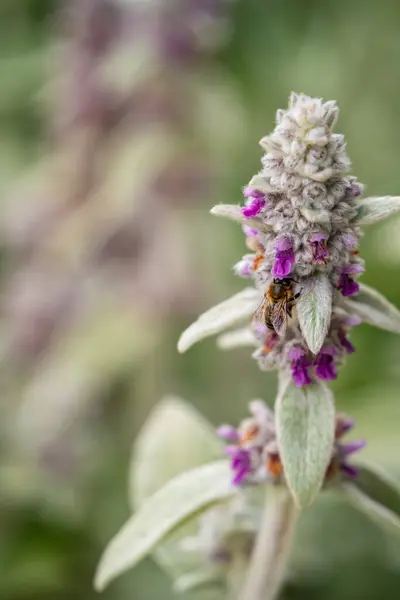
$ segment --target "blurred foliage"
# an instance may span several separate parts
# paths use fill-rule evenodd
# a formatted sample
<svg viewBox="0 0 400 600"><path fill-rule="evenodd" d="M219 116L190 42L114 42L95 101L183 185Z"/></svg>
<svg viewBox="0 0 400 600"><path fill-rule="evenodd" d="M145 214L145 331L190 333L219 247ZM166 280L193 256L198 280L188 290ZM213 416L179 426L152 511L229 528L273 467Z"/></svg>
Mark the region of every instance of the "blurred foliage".
<svg viewBox="0 0 400 600"><path fill-rule="evenodd" d="M191 400L214 424L239 420L249 399L259 396L272 404L276 385L273 377L260 373L246 350L229 353L218 352L212 339L197 346L181 358L175 351L177 336L199 310L241 288L242 282L233 278L230 268L245 251L242 233L235 225L208 216L208 210L214 203L241 201L240 189L259 168L260 151L256 142L271 129L276 108L284 107L291 90L338 100L342 113L337 130L346 134L354 169L370 195L399 194L400 184L398 157L400 85L396 75L400 56L400 4L386 0L348 3L344 0L234 0L229 7L230 35L213 60L198 69L197 82L200 100L196 131L217 170L216 189L195 205L191 203L181 216L195 257L192 269L202 266L198 296L191 310L170 317L162 323L162 334L139 364L129 342L122 345L121 369L107 368L107 355L122 344L111 326L104 325L105 335L86 331L85 346L78 355L73 342L68 351L95 371L90 381L95 400L79 422L80 434L67 455L64 446L54 443L39 460L29 449L29 420L20 437L13 429L12 391L32 376L28 368L4 377L0 434L0 597L4 600L88 599L98 597L92 590L93 571L105 542L115 533L128 514L127 481L131 443L146 415L161 396L171 392ZM397 541L387 538L354 511L327 497L306 513L299 534L292 575L283 596L285 600L394 599L400 586L400 547ZM60 4L50 0L2 0L0 7L0 69L3 77L0 92L0 189L6 200L9 189L43 153L47 112L43 94L48 78L60 14L52 11ZM400 478L398 422L400 417L398 358L400 354L400 338L362 325L353 335L357 353L351 356L334 386L338 407L355 416L358 436L369 438L365 457L386 466ZM396 227L399 218L367 230L360 249L368 265L363 281L380 289L393 302L400 306L400 249ZM103 594L104 600L167 600L174 598L166 577L150 559L118 581ZM51 417L49 405L37 403L34 424ZM63 383L55 377L50 394L64 394ZM13 269L10 255L2 252L2 268ZM128 318L124 324L126 337L132 341ZM55 439L69 437L68 425ZM91 343L97 361L86 356Z"/></svg>

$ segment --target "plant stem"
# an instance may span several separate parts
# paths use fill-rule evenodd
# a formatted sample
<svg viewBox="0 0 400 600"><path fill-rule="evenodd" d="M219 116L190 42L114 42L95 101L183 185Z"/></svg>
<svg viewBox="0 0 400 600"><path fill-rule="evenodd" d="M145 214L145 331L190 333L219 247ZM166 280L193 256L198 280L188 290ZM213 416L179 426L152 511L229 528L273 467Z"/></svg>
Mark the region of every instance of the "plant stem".
<svg viewBox="0 0 400 600"><path fill-rule="evenodd" d="M238 552L234 554L234 558L229 570L227 578L229 594L229 600L241 600L241 589L246 576L247 571L249 562L248 556L246 557L242 552Z"/></svg>
<svg viewBox="0 0 400 600"><path fill-rule="evenodd" d="M290 552L296 524L298 513L289 491L283 486L270 487L267 489L266 500L262 520L249 566L247 577L240 596L241 600L272 600L276 598L284 578L287 561Z"/></svg>

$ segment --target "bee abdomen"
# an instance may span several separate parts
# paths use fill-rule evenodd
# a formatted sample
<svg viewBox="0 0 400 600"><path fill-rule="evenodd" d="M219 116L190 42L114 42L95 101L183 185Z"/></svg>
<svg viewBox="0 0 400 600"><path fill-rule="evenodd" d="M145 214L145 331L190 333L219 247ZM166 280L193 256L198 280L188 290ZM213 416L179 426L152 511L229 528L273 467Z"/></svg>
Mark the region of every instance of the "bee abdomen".
<svg viewBox="0 0 400 600"><path fill-rule="evenodd" d="M272 322L269 318L266 318L265 321L265 325L271 330L275 330L274 326Z"/></svg>

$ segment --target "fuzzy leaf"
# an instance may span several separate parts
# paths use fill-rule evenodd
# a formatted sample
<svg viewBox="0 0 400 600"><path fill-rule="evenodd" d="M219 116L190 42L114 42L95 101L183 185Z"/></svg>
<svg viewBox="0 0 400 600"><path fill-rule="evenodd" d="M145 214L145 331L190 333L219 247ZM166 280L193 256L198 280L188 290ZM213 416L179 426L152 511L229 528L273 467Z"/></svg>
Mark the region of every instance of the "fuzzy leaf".
<svg viewBox="0 0 400 600"><path fill-rule="evenodd" d="M212 208L210 212L215 216L219 216L227 218L249 226L254 228L262 232L271 231L272 228L263 223L263 221L258 217L247 218L242 214L240 205L226 205L220 204Z"/></svg>
<svg viewBox="0 0 400 600"><path fill-rule="evenodd" d="M394 196L386 196L382 197L370 197L365 199L360 202L355 220L357 225L368 225L384 219L395 213L400 211L400 197Z"/></svg>
<svg viewBox="0 0 400 600"><path fill-rule="evenodd" d="M318 223L323 224L330 223L331 215L330 211L322 209L315 210L315 209L304 208L300 208L301 213L308 221L312 221L314 223Z"/></svg>
<svg viewBox="0 0 400 600"><path fill-rule="evenodd" d="M289 368L285 369L280 369L278 372L278 383L277 387L278 391L277 394L278 396L282 396L285 392L287 388L292 382L292 376L291 372Z"/></svg>
<svg viewBox="0 0 400 600"><path fill-rule="evenodd" d="M252 178L247 186L251 188L263 192L265 195L269 193L274 192L274 189L269 182L265 176L260 172L252 177ZM260 144L264 141L261 139Z"/></svg>
<svg viewBox="0 0 400 600"><path fill-rule="evenodd" d="M224 444L217 436L213 427L194 407L180 398L168 396L154 407L135 441L132 456L129 483L129 493L132 509L137 509L153 494L175 476L193 468L222 457ZM194 519L177 528L157 545L153 552L155 560L174 582L175 586L179 587L181 582L189 582L200 578L203 583L216 581L220 576L214 565L204 565L204 558L199 554L186 552L182 545L182 540L196 535L198 531L198 522Z"/></svg>
<svg viewBox="0 0 400 600"><path fill-rule="evenodd" d="M250 328L246 327L230 331L225 333L217 338L217 345L220 349L227 350L243 347L257 347L259 344L256 339Z"/></svg>
<svg viewBox="0 0 400 600"><path fill-rule="evenodd" d="M320 274L312 278L310 282L301 291L300 296L296 302L296 306L300 327L306 342L312 353L317 354L322 347L330 325L332 305L332 287L329 279L325 276Z"/></svg>
<svg viewBox="0 0 400 600"><path fill-rule="evenodd" d="M214 591L215 596L211 596L214 600L220 596L224 597L222 586L218 585L218 580L214 581L210 579L209 567L204 569L182 575L174 583L174 590L179 593L184 593L208 586Z"/></svg>
<svg viewBox="0 0 400 600"><path fill-rule="evenodd" d="M343 300L347 311L360 317L365 322L391 332L400 333L400 311L381 294L377 290L359 282L360 289L357 295L354 299L347 298Z"/></svg>
<svg viewBox="0 0 400 600"><path fill-rule="evenodd" d="M375 523L383 529L389 532L395 532L400 534L400 519L396 514L389 510L381 504L373 500L354 485L348 483L342 486L348 501L356 508L362 512Z"/></svg>
<svg viewBox="0 0 400 600"><path fill-rule="evenodd" d="M223 454L223 443L216 434L215 429L193 406L181 399L173 396L167 396L154 407L137 437L133 448L129 481L129 496L132 508L136 509L148 498L175 476L188 470L206 463L219 459Z"/></svg>
<svg viewBox="0 0 400 600"><path fill-rule="evenodd" d="M400 488L397 482L393 481L390 477L380 469L375 466L364 463L361 465L357 465L358 475L353 481L345 484L345 492L348 499L355 507L363 511L369 517L379 525L386 529L389 527L391 531L396 530L400 535Z"/></svg>
<svg viewBox="0 0 400 600"><path fill-rule="evenodd" d="M311 504L320 490L331 455L334 441L335 415L333 397L329 389L321 383L316 383L304 388L298 388L292 382L283 387L276 404L276 422L279 451L282 460L287 483L299 508L305 508Z"/></svg>
<svg viewBox="0 0 400 600"><path fill-rule="evenodd" d="M192 516L197 517L199 512L205 510L211 505L234 495L235 491L231 483L231 471L227 460L221 460L188 471L174 478L152 496L127 522L111 541L102 556L95 577L95 588L99 591L103 590L110 581L133 566L145 556L175 528Z"/></svg>
<svg viewBox="0 0 400 600"><path fill-rule="evenodd" d="M358 474L353 483L372 499L380 503L400 517L400 484L394 480L380 468L375 465L365 463L357 465Z"/></svg>
<svg viewBox="0 0 400 600"><path fill-rule="evenodd" d="M209 336L219 333L232 326L249 318L254 312L262 299L262 295L260 291L254 288L245 288L245 289L223 302L213 307L203 314L191 325L183 332L178 342L178 351L182 353L189 349L195 343Z"/></svg>

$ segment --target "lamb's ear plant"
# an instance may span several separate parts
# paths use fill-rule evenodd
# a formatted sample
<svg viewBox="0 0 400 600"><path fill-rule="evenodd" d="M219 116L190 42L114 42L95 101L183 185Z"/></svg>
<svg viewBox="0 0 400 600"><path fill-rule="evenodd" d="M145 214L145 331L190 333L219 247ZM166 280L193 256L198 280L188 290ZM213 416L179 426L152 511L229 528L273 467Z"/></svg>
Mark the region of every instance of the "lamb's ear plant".
<svg viewBox="0 0 400 600"><path fill-rule="evenodd" d="M261 170L244 189L245 206L218 205L210 212L233 219L242 225L249 251L234 267L235 273L250 280L252 285L206 312L182 334L177 348L182 352L207 336L219 334L218 345L222 348L250 346L261 370L278 370L278 390L274 413L260 399L249 403L251 416L236 427L225 425L218 429L218 437L229 441L224 461L218 440L202 418L181 405L190 435L182 425L177 436L169 437L165 416L152 417L135 448L131 484L134 514L106 549L96 575L96 587L100 590L110 581L151 552L174 579L176 590L196 587L210 594L210 585L217 586L208 597L247 600L272 600L280 591L298 517L326 487L336 490L376 523L392 533L400 533L400 492L397 484L373 465L351 463L350 456L364 447L364 441L343 442L343 438L354 425L351 419L336 413L333 394L326 383L335 378L347 355L356 351L348 337L353 327L365 322L399 334L400 312L377 291L356 281L365 268L358 251L361 225L371 224L400 210L400 197L363 197L363 186L348 173L350 166L343 136L332 132L338 113L337 104L292 93L288 110L278 110L275 130L259 142L265 151ZM158 435L153 431L158 421Z"/></svg>

